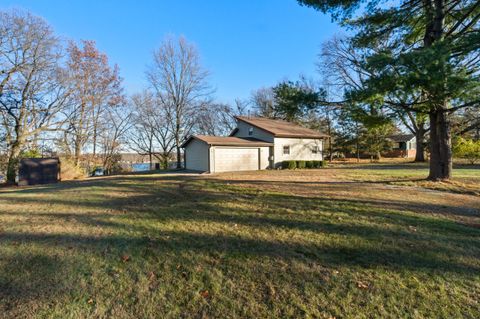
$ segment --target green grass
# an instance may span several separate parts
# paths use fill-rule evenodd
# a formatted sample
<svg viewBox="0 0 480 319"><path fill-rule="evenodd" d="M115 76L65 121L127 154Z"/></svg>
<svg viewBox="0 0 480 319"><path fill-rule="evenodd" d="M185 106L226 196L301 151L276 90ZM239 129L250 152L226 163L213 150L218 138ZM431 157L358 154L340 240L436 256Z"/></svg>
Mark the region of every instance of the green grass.
<svg viewBox="0 0 480 319"><path fill-rule="evenodd" d="M453 182L432 185L424 180L426 169L413 163L399 166L362 165L303 171L268 171L211 175L132 175L28 188L0 190L0 313L6 318L329 318L480 318L480 197L475 193L480 180L480 170L459 168Z"/></svg>

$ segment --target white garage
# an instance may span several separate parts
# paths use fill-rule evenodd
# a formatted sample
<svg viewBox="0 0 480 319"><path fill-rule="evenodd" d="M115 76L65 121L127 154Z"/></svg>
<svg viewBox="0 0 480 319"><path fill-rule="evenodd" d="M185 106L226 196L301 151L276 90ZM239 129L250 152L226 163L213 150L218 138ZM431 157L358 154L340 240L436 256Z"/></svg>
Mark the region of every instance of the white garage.
<svg viewBox="0 0 480 319"><path fill-rule="evenodd" d="M183 144L185 160L185 168L189 170L214 173L215 172L242 171L266 169L269 167L269 160L271 149L274 144L254 139L231 137L219 137L196 135L190 138Z"/></svg>

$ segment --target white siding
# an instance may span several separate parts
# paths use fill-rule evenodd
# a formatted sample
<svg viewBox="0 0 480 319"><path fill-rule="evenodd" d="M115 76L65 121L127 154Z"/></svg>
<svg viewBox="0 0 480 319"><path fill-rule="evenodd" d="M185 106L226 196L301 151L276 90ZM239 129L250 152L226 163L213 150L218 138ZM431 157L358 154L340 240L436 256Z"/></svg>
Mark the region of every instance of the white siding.
<svg viewBox="0 0 480 319"><path fill-rule="evenodd" d="M268 147L228 147L216 146L211 148L210 154L211 164L210 162L211 172L216 172L239 171L264 169L268 168Z"/></svg>
<svg viewBox="0 0 480 319"><path fill-rule="evenodd" d="M239 137L249 137L254 138L271 143L274 142L274 136L271 134L265 131L251 125L242 121L237 121L237 126L238 130L234 135L234 136ZM249 135L249 131L251 127L253 131L252 134L253 135Z"/></svg>
<svg viewBox="0 0 480 319"><path fill-rule="evenodd" d="M260 169L268 169L270 165L269 159L270 151L269 152L270 147L261 147L259 148L260 152Z"/></svg>
<svg viewBox="0 0 480 319"><path fill-rule="evenodd" d="M320 139L313 139L291 138L274 138L274 157L275 167L279 167L282 161L289 160L323 160L323 141ZM283 146L290 146L290 155L283 154ZM312 150L314 146L318 147L319 151L317 154L313 154Z"/></svg>
<svg viewBox="0 0 480 319"><path fill-rule="evenodd" d="M411 150L416 149L416 137L413 137L407 144L407 150Z"/></svg>
<svg viewBox="0 0 480 319"><path fill-rule="evenodd" d="M186 160L185 165L186 169L191 170L202 171L204 172L209 170L208 159L209 145L204 142L194 139L185 147L185 158Z"/></svg>

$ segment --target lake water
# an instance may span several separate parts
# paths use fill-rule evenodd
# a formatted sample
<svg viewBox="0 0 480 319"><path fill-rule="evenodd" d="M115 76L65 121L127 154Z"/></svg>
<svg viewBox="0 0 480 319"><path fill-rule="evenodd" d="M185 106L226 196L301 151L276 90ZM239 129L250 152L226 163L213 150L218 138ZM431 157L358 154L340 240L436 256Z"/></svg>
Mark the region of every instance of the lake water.
<svg viewBox="0 0 480 319"><path fill-rule="evenodd" d="M150 163L134 163L136 164L132 164L132 170L135 172L147 171L150 170Z"/></svg>

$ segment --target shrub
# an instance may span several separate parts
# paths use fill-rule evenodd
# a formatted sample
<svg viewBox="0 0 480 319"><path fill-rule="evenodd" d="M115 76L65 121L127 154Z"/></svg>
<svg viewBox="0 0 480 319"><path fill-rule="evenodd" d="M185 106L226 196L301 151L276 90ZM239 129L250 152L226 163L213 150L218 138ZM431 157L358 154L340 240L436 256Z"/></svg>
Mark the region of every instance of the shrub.
<svg viewBox="0 0 480 319"><path fill-rule="evenodd" d="M297 167L296 162L297 161L283 161L282 164L282 169L295 169Z"/></svg>
<svg viewBox="0 0 480 319"><path fill-rule="evenodd" d="M289 161L288 168L289 169L295 169L297 168L296 161Z"/></svg>
<svg viewBox="0 0 480 319"><path fill-rule="evenodd" d="M306 162L302 160L301 161L297 161L296 164L297 168L301 169L305 169L306 167Z"/></svg>
<svg viewBox="0 0 480 319"><path fill-rule="evenodd" d="M468 160L471 164L475 164L476 161L480 160L480 141L475 141L470 139L466 139L459 137L453 147L453 152L455 156Z"/></svg>
<svg viewBox="0 0 480 319"><path fill-rule="evenodd" d="M63 158L60 158L60 172L61 180L66 181L64 180L69 180L80 179L84 178L86 175L85 171L81 168L75 165L73 161L71 159L65 158L61 157Z"/></svg>
<svg viewBox="0 0 480 319"><path fill-rule="evenodd" d="M42 156L42 155L39 150L35 149L30 149L28 150L22 151L19 157L22 158L41 158Z"/></svg>
<svg viewBox="0 0 480 319"><path fill-rule="evenodd" d="M298 168L299 169L303 169L307 168L309 169L316 168L320 168L327 167L327 161L317 161L319 160L307 161L301 160L299 161L283 161L282 164L282 169L294 169Z"/></svg>
<svg viewBox="0 0 480 319"><path fill-rule="evenodd" d="M325 160L320 161L316 160L311 162L313 162L313 168L323 168L327 167L327 161Z"/></svg>

